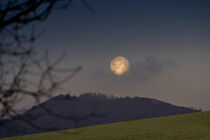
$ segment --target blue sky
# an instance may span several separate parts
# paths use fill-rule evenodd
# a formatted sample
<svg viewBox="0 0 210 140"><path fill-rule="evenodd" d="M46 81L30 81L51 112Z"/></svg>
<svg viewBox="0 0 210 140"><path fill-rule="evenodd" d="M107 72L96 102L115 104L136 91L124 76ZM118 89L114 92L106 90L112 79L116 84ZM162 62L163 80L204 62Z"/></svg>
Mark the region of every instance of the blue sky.
<svg viewBox="0 0 210 140"><path fill-rule="evenodd" d="M75 0L67 10L58 11L54 11L46 21L41 23L36 23L36 27L39 31L45 29L45 33L35 44L40 52L47 49L53 59L63 52L67 52L67 56L60 66L74 67L80 65L84 68L72 80L65 84L63 89L58 92L66 93L70 92L77 95L86 92L98 92L106 94L111 94L119 96L140 96L155 98L179 105L188 106L193 106L208 110L210 109L210 104L208 100L210 97L210 89L209 85L210 81L210 39L210 1L206 0L111 0L88 0L89 4L95 9L96 13L92 15L80 2ZM116 56L124 56L131 62L131 71L124 75L119 77L112 74L109 68L110 62ZM151 69L147 69L148 65Z"/></svg>

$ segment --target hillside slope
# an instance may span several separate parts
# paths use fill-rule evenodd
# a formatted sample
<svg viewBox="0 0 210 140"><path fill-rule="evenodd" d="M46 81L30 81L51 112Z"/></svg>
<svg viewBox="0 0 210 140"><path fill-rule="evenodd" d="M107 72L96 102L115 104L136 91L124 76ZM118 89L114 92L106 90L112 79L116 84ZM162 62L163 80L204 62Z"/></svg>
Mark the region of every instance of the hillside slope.
<svg viewBox="0 0 210 140"><path fill-rule="evenodd" d="M200 111L198 110L174 105L161 101L155 99L139 97L120 97L110 98L102 94L95 94L87 93L79 96L80 97L75 97L68 95L60 95L50 99L41 104L36 106L22 114L23 117L30 121L34 124L46 128L50 128L45 130L39 129L38 130L24 123L19 117L15 117L9 120L4 120L4 125L7 129L0 127L0 137L8 137L28 134L67 129L74 128L82 127L101 124L105 124L109 123L126 121L157 117L189 113ZM43 105L54 113L56 113L56 115L50 114L41 107ZM69 117L74 119L64 119ZM58 117L57 114L63 117ZM53 127L53 130L49 129Z"/></svg>
<svg viewBox="0 0 210 140"><path fill-rule="evenodd" d="M200 113L195 113L180 115L170 116L157 118L147 119L117 123L115 123L81 128L62 131L58 131L46 133L14 137L2 139L3 140L44 140L48 139L53 140L210 140L210 112L198 112Z"/></svg>

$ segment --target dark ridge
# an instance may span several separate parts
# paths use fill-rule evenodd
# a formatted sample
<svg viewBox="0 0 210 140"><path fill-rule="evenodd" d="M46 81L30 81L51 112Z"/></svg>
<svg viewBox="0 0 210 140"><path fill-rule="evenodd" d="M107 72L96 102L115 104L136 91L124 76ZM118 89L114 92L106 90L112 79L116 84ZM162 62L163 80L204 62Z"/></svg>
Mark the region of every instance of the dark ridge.
<svg viewBox="0 0 210 140"><path fill-rule="evenodd" d="M10 119L2 120L5 127L0 127L0 137L5 137L22 135L27 134L38 133L47 131L67 129L108 123L124 121L140 119L156 117L172 115L188 113L196 112L200 112L201 110L173 105L165 102L154 99L149 98L135 97L121 97L107 96L103 94L90 93L86 93L79 96L64 95L62 94L46 101L39 105L33 107L20 116L23 117L30 121L36 125L45 128L51 128L49 129L36 129L25 123L21 121L20 117L16 116ZM48 109L54 113L53 114L43 109L42 106L46 107Z"/></svg>

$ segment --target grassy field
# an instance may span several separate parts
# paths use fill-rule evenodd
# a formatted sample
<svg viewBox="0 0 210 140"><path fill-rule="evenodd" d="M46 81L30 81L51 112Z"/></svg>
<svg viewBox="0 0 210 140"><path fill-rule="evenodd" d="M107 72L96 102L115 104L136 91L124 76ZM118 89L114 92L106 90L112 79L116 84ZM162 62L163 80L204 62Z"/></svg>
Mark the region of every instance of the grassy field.
<svg viewBox="0 0 210 140"><path fill-rule="evenodd" d="M39 134L30 135L1 139L4 140L210 140L210 112L203 112L199 113L196 113L180 115L164 117L140 120L117 123L108 124L82 128L62 131L58 131Z"/></svg>

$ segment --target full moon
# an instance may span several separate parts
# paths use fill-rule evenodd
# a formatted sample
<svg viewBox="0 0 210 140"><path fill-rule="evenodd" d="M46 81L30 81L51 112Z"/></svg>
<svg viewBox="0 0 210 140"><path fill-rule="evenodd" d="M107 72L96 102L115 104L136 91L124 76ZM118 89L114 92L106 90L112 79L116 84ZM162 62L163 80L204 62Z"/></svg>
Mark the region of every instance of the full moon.
<svg viewBox="0 0 210 140"><path fill-rule="evenodd" d="M122 75L126 73L129 69L129 62L125 57L121 56L118 56L116 57L111 61L110 68L113 73L117 75Z"/></svg>

